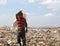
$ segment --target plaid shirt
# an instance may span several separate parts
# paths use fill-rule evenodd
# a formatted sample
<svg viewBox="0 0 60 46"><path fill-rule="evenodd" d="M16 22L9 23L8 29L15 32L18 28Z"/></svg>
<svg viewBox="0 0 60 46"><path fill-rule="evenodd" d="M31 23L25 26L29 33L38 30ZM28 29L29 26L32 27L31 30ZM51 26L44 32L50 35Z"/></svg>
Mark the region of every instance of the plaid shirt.
<svg viewBox="0 0 60 46"><path fill-rule="evenodd" d="M17 19L17 24L18 28L25 28L26 20L25 18L19 19L21 18Z"/></svg>

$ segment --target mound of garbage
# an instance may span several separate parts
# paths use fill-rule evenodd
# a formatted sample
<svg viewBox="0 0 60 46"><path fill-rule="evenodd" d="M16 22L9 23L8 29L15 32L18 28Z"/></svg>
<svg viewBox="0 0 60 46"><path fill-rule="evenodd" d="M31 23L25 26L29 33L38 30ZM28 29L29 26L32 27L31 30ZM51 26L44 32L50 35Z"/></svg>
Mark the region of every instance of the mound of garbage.
<svg viewBox="0 0 60 46"><path fill-rule="evenodd" d="M29 28L28 30L28 34L27 32L28 36L26 34L26 42L27 46L60 46L60 28ZM16 44L17 40L16 37L17 39L16 35L17 35L16 31L12 30L2 30L1 28L0 33L0 46L17 46L17 42Z"/></svg>

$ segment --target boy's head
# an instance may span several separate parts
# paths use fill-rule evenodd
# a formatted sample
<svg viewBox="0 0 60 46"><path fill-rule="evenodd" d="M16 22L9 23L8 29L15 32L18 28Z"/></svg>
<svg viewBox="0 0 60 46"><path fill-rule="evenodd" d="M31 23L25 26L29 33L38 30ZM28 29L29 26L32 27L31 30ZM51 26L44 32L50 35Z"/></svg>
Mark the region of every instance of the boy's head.
<svg viewBox="0 0 60 46"><path fill-rule="evenodd" d="M21 18L23 17L23 15L22 11L20 11L15 15L18 16Z"/></svg>

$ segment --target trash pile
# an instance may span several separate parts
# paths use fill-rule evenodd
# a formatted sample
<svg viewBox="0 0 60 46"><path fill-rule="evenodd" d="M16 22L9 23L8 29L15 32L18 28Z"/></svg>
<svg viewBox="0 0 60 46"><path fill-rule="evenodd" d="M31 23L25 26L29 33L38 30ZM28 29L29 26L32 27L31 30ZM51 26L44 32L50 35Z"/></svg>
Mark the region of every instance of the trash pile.
<svg viewBox="0 0 60 46"><path fill-rule="evenodd" d="M60 46L60 28L30 28L29 27L28 32L27 34L30 36L27 38L26 37L26 42L27 46ZM1 31L3 30L0 30L0 46L17 46L17 45L16 41L17 43L16 37L17 39L16 35L17 35L16 31L10 30L9 31L5 30Z"/></svg>

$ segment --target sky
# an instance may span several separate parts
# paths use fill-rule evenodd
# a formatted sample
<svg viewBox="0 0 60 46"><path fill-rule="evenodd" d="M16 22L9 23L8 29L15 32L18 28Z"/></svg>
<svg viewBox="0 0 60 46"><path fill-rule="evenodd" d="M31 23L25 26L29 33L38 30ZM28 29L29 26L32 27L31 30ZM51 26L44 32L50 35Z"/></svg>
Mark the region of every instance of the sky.
<svg viewBox="0 0 60 46"><path fill-rule="evenodd" d="M29 27L60 27L60 0L0 0L0 26L7 26L5 25L10 26L12 26L13 22L15 21L16 17L15 18L17 11L18 13L21 9L26 15L28 26Z"/></svg>

